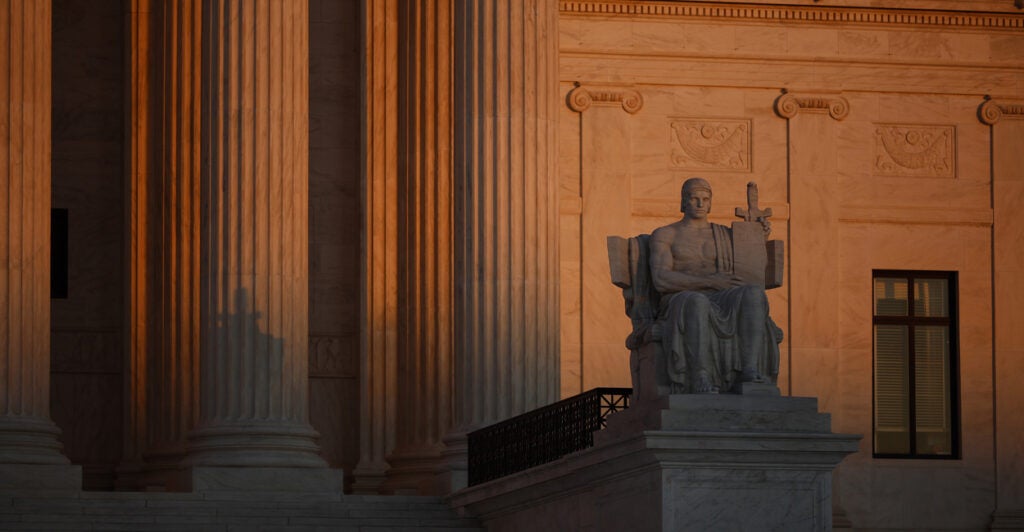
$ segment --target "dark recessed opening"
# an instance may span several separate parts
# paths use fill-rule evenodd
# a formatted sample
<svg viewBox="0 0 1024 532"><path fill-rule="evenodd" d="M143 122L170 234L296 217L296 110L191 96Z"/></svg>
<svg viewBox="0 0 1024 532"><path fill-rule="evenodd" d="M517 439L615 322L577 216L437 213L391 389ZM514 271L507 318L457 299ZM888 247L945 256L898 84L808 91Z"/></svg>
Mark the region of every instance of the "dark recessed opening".
<svg viewBox="0 0 1024 532"><path fill-rule="evenodd" d="M58 299L67 299L68 295L68 209L51 209L51 298Z"/></svg>

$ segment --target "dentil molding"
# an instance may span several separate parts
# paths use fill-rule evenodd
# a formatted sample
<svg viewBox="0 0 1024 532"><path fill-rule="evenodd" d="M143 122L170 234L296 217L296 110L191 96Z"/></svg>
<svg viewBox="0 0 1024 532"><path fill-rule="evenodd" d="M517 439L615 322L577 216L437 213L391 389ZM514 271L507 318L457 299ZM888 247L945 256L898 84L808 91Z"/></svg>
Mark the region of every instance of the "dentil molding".
<svg viewBox="0 0 1024 532"><path fill-rule="evenodd" d="M791 119L801 111L821 113L827 112L830 117L838 121L842 120L848 116L850 110L848 101L836 93L804 93L794 94L783 89L783 93L775 101L774 108L777 115L786 119Z"/></svg>
<svg viewBox="0 0 1024 532"><path fill-rule="evenodd" d="M639 92L629 87L609 87L585 86L576 82L576 87L567 94L567 105L574 111L582 113L593 106L621 106L624 111L630 114L636 114L643 106L643 98Z"/></svg>
<svg viewBox="0 0 1024 532"><path fill-rule="evenodd" d="M1012 29L1024 29L1024 16L1012 13L975 13L935 10L910 10L844 7L840 9L824 6L738 5L718 5L703 3L619 0L561 0L560 13L567 14L611 16L632 16L733 19L764 22L844 23L853 24L894 25Z"/></svg>

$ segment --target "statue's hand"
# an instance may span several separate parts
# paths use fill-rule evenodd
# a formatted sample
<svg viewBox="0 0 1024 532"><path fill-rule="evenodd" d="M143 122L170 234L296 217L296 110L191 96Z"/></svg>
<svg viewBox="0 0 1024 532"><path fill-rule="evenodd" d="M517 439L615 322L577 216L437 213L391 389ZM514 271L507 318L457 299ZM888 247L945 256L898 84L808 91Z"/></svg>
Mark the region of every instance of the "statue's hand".
<svg viewBox="0 0 1024 532"><path fill-rule="evenodd" d="M720 274L715 274L709 277L709 288L716 290L723 290L745 284L743 280L733 275L718 273Z"/></svg>
<svg viewBox="0 0 1024 532"><path fill-rule="evenodd" d="M764 234L766 238L770 235L771 231L771 223L765 218L761 218L760 222L763 228Z"/></svg>

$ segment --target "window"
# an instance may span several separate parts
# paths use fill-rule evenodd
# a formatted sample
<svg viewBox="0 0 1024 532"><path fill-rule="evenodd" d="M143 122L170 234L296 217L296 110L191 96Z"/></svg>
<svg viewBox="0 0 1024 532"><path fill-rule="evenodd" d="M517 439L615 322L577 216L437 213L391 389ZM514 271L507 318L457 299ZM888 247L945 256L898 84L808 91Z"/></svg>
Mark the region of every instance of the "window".
<svg viewBox="0 0 1024 532"><path fill-rule="evenodd" d="M68 249L69 235L68 209L51 208L51 240L50 297L56 299L68 299L68 288L69 254Z"/></svg>
<svg viewBox="0 0 1024 532"><path fill-rule="evenodd" d="M874 396L874 456L898 458L957 458L959 454L959 440L957 387L958 375L957 367L956 274L951 272L875 271L873 276Z"/></svg>

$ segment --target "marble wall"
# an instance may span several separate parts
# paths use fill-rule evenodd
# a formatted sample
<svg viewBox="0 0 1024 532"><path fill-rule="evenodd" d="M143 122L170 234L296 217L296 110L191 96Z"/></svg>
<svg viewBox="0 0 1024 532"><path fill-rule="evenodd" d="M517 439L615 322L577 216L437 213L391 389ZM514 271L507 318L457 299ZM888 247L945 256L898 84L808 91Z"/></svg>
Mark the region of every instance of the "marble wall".
<svg viewBox="0 0 1024 532"><path fill-rule="evenodd" d="M747 10L649 2L563 2L560 22L562 111L560 129L562 304L562 393L566 396L598 386L629 386L628 352L622 343L630 329L619 290L610 284L604 237L645 233L678 218L679 185L689 176L702 175L714 186L713 221L728 224L734 207L745 205L744 184L758 181L763 205L774 208L773 237L787 241L786 286L769 292L773 318L785 330L780 385L785 394L818 396L823 411L832 412L836 432L865 434L860 451L843 462L836 479L836 510L859 528L983 528L997 509L996 467L1019 467L1019 452L1000 437L997 451L993 399L1013 392L996 387L993 295L1007 289L1024 296L1006 281L996 286L992 272L1012 267L993 263L993 234L1004 234L993 212L991 127L977 118L985 94L1019 99L1024 93L1024 20L1012 3L988 3L992 13L925 18L916 9L962 9L948 1L907 1L887 12L841 10L802 2ZM954 460L897 460L872 458L872 374L871 277L873 269L938 270L959 272L959 394L961 458ZM999 507L1024 506L1018 495L999 496ZM785 89L794 102L791 111L774 109ZM1000 423L1010 428L1020 425L1002 408ZM577 103L582 90L590 93L590 102ZM928 138L928 147L907 144Z"/></svg>
<svg viewBox="0 0 1024 532"><path fill-rule="evenodd" d="M310 0L310 89L309 181L310 347L310 422L321 435L322 454L332 467L345 469L346 486L352 482L352 471L359 457L359 366L360 232L362 216L360 194L360 41L361 23L359 1Z"/></svg>
<svg viewBox="0 0 1024 532"><path fill-rule="evenodd" d="M57 0L53 2L52 97L52 207L68 209L69 229L69 261L68 298L51 300L51 416L61 429L66 454L73 463L82 464L85 489L113 488L115 467L121 458L123 394L123 291L124 163L122 157L124 130L124 52L123 15L118 2L95 3L83 0Z"/></svg>

